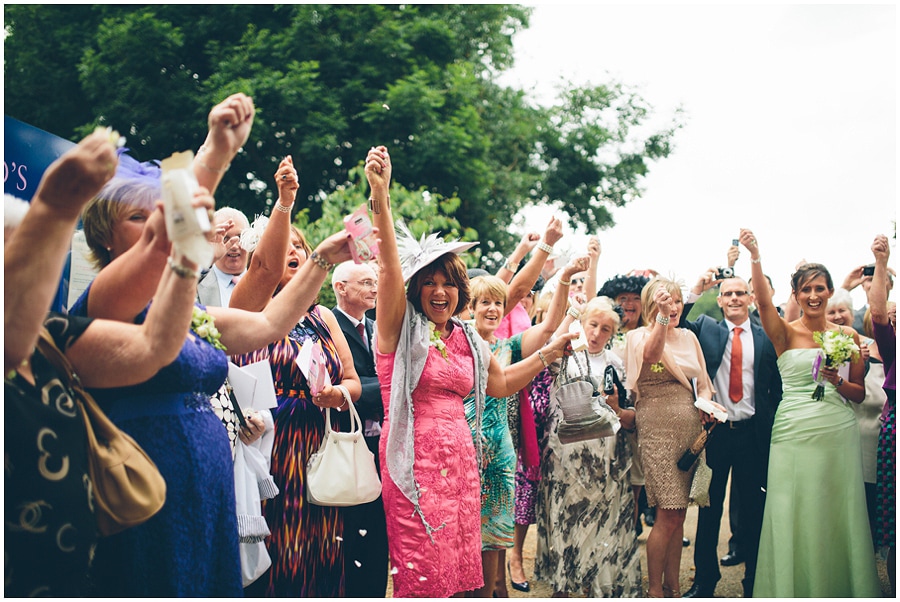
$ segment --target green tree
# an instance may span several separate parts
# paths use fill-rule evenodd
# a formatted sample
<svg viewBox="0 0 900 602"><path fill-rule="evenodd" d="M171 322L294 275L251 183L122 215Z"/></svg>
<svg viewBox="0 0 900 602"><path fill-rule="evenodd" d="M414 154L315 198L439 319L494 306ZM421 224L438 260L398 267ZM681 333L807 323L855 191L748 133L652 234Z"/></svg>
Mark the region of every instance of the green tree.
<svg viewBox="0 0 900 602"><path fill-rule="evenodd" d="M302 178L298 203L310 225L326 215L329 195L346 187L369 146L384 144L391 149L396 183L409 191L427 191L437 198L458 200L455 216L463 232L477 232L485 266L494 267L519 239L507 230L517 211L534 203L557 203L575 222L593 230L612 225L609 209L640 197L642 182L652 163L668 155L678 122L645 134L652 110L637 93L621 83L563 89L554 107L532 107L523 92L499 85L498 76L512 65L514 35L529 25L530 9L515 5L300 5L5 5L6 114L62 136L76 140L97 124L111 125L126 135L133 154L144 161L201 144L209 108L232 92L252 95L259 111L250 140L233 163L217 193L218 204L235 206L249 214L264 212L275 201L271 177L283 155L291 154Z"/></svg>

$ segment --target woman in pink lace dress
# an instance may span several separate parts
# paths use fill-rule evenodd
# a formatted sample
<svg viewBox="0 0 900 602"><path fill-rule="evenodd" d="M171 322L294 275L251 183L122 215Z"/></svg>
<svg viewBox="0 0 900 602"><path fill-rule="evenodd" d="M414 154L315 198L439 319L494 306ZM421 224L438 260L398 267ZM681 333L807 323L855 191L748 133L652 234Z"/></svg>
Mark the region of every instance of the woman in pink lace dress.
<svg viewBox="0 0 900 602"><path fill-rule="evenodd" d="M380 446L384 500L395 597L445 597L482 587L480 504L481 419L485 395L507 397L522 388L546 365L561 357L571 337L562 337L504 370L474 329L453 318L469 303L467 268L457 254L478 243L445 242L436 233L417 241L407 231L399 242L395 234L389 194L391 163L386 147L370 148L364 169L371 188L370 206L374 225L380 229L381 270L377 299L376 362L386 414ZM474 441L464 411L463 398L474 390L476 407L476 436Z"/></svg>

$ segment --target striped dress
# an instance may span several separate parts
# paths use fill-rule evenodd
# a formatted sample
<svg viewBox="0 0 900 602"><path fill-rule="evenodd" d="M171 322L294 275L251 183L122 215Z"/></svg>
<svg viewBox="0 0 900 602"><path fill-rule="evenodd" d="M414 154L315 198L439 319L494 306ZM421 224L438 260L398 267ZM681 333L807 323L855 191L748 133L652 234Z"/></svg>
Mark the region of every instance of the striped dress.
<svg viewBox="0 0 900 602"><path fill-rule="evenodd" d="M269 572L261 578L266 591L258 593L271 597L343 597L344 585L342 540L344 516L341 508L312 505L307 501L305 487L307 459L318 450L324 435L324 411L313 404L306 380L295 361L304 344L321 344L332 383L339 383L343 377L343 371L332 336L320 314L319 305L315 307L285 338L260 350L235 358L235 362L241 366L268 358L272 370L278 405L274 411L275 438L272 456L271 473L281 493L274 498L263 502L263 512L272 534L265 540L273 563ZM332 412L332 429L339 430L336 412Z"/></svg>

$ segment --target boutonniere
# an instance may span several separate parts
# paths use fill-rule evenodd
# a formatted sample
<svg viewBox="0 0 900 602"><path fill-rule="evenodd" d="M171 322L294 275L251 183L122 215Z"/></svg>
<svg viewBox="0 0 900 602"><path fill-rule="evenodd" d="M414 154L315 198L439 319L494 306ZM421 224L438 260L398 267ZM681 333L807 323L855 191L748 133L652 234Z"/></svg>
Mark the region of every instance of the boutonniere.
<svg viewBox="0 0 900 602"><path fill-rule="evenodd" d="M661 373L665 371L665 367L661 361L651 364L651 371L655 373Z"/></svg>
<svg viewBox="0 0 900 602"><path fill-rule="evenodd" d="M226 347L220 343L221 334L215 326L215 318L203 310L195 306L192 313L191 330L199 337L207 341L215 348L219 350L225 351Z"/></svg>
<svg viewBox="0 0 900 602"><path fill-rule="evenodd" d="M438 332L436 326L433 322L429 321L430 334L429 345L439 350L444 359L448 359L445 342L441 339L440 332Z"/></svg>

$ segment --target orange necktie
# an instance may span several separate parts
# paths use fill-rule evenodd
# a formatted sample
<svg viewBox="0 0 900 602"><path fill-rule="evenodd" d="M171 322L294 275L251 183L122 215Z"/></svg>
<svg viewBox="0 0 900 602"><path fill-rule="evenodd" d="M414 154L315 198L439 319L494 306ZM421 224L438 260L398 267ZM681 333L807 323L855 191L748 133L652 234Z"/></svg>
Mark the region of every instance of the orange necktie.
<svg viewBox="0 0 900 602"><path fill-rule="evenodd" d="M730 372L730 376L729 397L733 403L737 403L741 401L743 397L742 374L742 345L740 335L743 329L739 327L735 327L733 330L732 350Z"/></svg>

